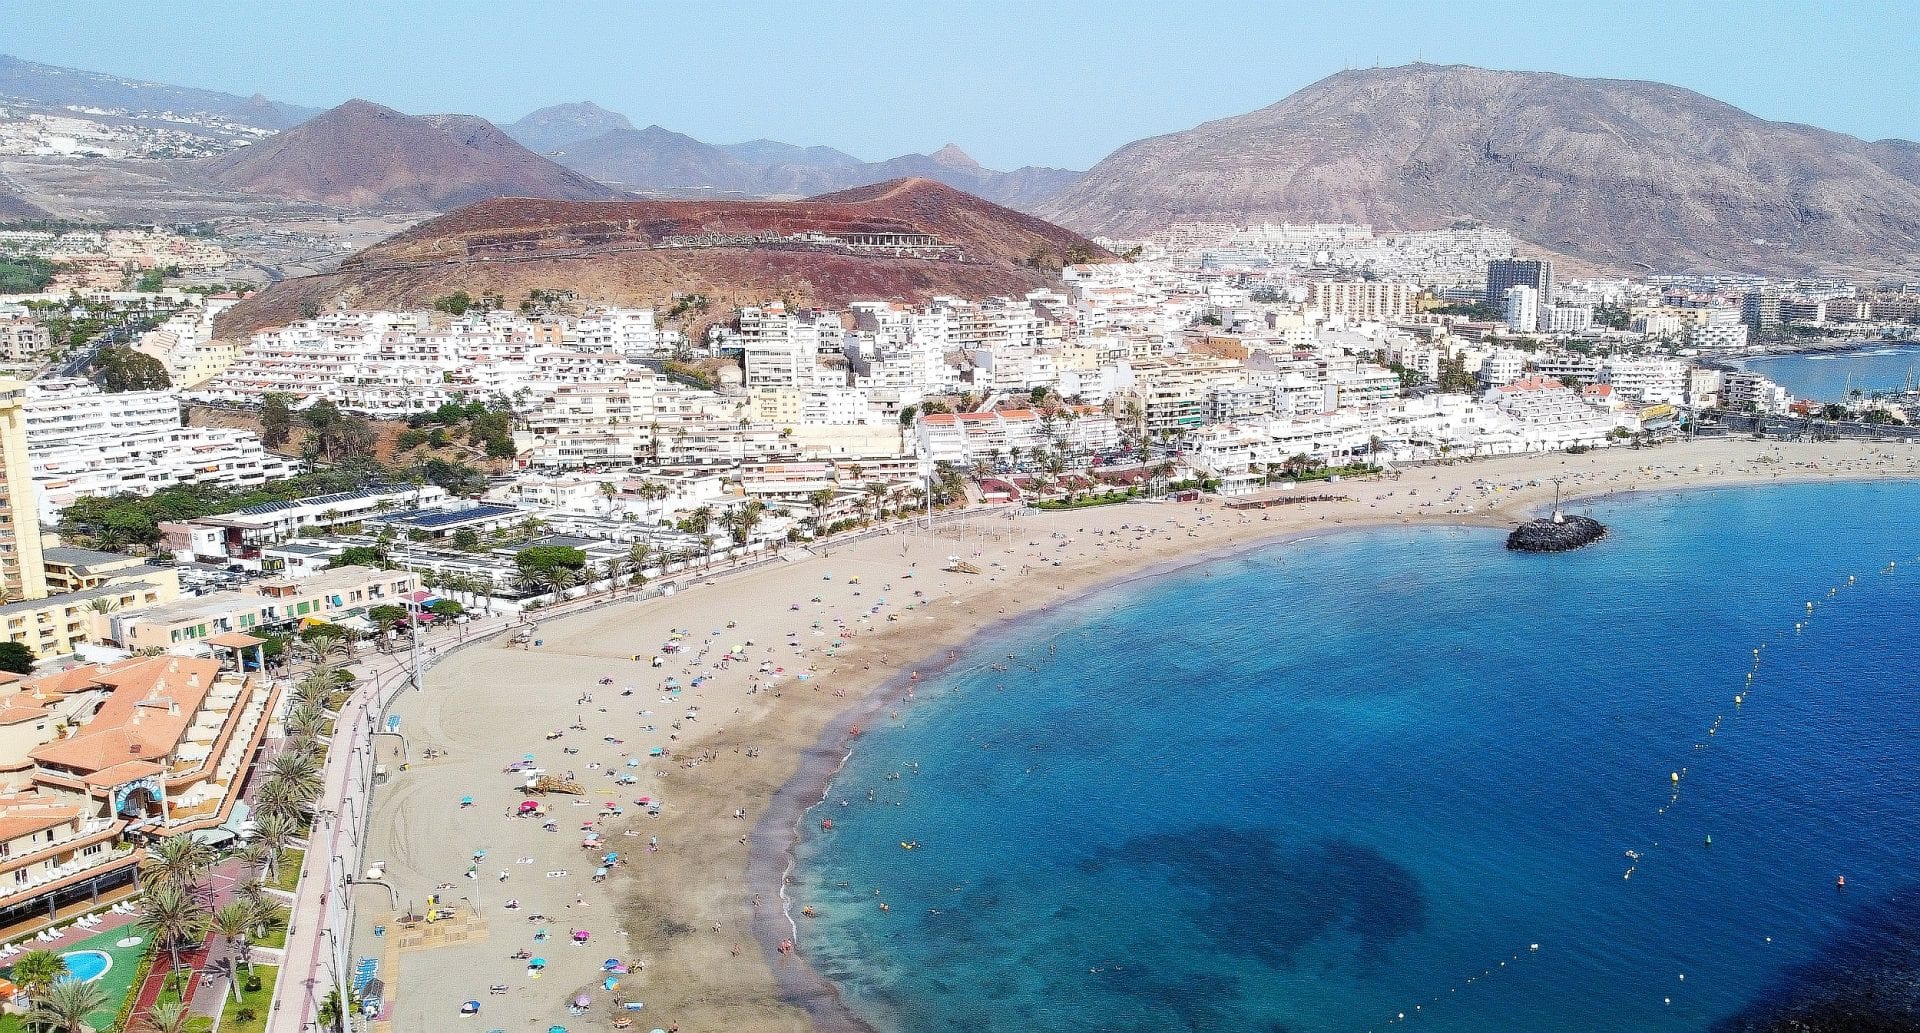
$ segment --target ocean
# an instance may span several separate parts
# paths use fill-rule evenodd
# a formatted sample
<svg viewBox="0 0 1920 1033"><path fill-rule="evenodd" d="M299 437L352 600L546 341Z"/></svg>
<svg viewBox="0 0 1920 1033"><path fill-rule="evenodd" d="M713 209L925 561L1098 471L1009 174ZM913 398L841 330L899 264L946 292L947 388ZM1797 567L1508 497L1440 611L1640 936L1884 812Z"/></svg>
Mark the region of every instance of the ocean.
<svg viewBox="0 0 1920 1033"><path fill-rule="evenodd" d="M1920 345L1888 345L1844 352L1795 354L1749 358L1738 362L1741 367L1763 374L1783 386L1795 397L1823 402L1839 402L1846 398L1850 389L1868 392L1900 390L1911 380L1920 387Z"/></svg>
<svg viewBox="0 0 1920 1033"><path fill-rule="evenodd" d="M1455 1033L1758 1030L1778 1014L1853 1006L1863 980L1914 987L1920 808L1920 484L1851 483L1698 490L1595 505L1614 533L1596 547L1555 557L1507 554L1497 530L1431 527L1352 531L1258 550L1081 597L973 644L958 669L927 682L898 718L873 720L825 802L805 818L792 893L804 953L857 1014L883 1031L1142 1030L1367 1031L1411 1027Z"/></svg>

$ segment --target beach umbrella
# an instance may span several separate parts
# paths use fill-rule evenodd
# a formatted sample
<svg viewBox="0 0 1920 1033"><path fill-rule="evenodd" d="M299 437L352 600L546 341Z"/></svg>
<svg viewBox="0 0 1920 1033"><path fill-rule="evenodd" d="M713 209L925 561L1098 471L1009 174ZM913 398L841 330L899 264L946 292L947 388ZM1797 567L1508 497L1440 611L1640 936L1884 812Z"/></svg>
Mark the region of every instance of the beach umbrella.
<svg viewBox="0 0 1920 1033"><path fill-rule="evenodd" d="M607 976L603 982L603 989L610 991L615 990L619 985L619 981L611 976Z"/></svg>
<svg viewBox="0 0 1920 1033"><path fill-rule="evenodd" d="M603 969L610 971L620 966L621 962L616 958L608 958L603 964Z"/></svg>
<svg viewBox="0 0 1920 1033"><path fill-rule="evenodd" d="M545 958L536 957L529 961L529 968L540 969L545 967L547 963Z"/></svg>
<svg viewBox="0 0 1920 1033"><path fill-rule="evenodd" d="M590 1006L592 1002L591 996L585 993L581 993L573 999L573 1003L578 1007L585 1008Z"/></svg>

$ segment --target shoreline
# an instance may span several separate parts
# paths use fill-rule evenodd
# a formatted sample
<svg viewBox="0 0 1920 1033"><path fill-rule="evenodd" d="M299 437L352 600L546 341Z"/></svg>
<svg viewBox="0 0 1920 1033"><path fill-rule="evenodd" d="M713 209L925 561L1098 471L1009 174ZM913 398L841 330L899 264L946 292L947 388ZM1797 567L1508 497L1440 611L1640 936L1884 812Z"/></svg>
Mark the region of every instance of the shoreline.
<svg viewBox="0 0 1920 1033"><path fill-rule="evenodd" d="M1410 469L1395 477L1341 483L1346 500L1238 512L1210 502L1133 504L1017 516L993 511L926 530L913 525L711 583L691 575L674 596L605 608L545 625L546 647L530 653L504 642L456 655L429 678L433 691L408 696L401 704L416 740L480 757L420 766L375 798L371 856L390 857L403 900L468 865L461 843L499 847L500 825L452 834L427 827L504 758L541 749L540 730L527 721L526 695L558 684L592 693L594 679L624 666L635 679L702 672L709 680L656 705L663 736L669 708L694 704L703 720L676 727L670 762L647 766L636 789L668 801L664 816L623 818L611 835L659 835L657 855L640 839L629 866L594 886L514 886L564 917L570 899L618 921L622 952L646 966L631 979L655 1026L687 1030L873 1031L799 950L783 956L778 945L805 924L787 886L802 823L850 756L851 729L897 707L914 678L969 659L985 641L1059 603L1253 549L1279 547L1336 532L1416 525L1507 529L1552 504L1554 476L1567 481L1563 507L1699 487L1920 476L1920 448L1859 442L1809 444L1722 439L1644 449L1508 457ZM506 982L499 959L508 946L462 947L405 955L393 1031L425 1030L485 978ZM716 671L701 657L674 655L670 672L629 663L672 628L685 629L690 652L712 642L747 640L757 661L795 669L757 687L746 667ZM563 950L545 984L523 986L488 1006L543 1022L593 970ZM514 852L559 848L548 864L580 863L559 839L508 821ZM979 576L941 571L959 556L981 568ZM356 949L378 949L361 932L377 915L356 924ZM586 741L580 763L607 747Z"/></svg>

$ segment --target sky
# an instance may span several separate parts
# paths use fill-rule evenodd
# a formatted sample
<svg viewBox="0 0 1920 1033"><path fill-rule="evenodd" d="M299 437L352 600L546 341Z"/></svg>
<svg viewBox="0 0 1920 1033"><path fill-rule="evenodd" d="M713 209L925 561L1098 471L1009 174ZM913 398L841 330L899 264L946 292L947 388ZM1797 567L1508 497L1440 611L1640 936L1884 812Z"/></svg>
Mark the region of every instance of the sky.
<svg viewBox="0 0 1920 1033"><path fill-rule="evenodd" d="M0 0L0 51L29 60L322 107L360 96L413 114L462 111L504 124L546 104L583 100L717 144L760 138L834 146L869 161L954 143L988 166L1050 165L1084 169L1124 143L1263 107L1342 68L1422 61L1672 82L1776 120L1808 123L1864 137L1920 139L1920 1L1588 0L1578 3L1190 0L802 0L649 2L477 0L271 0L120 3L116 0Z"/></svg>

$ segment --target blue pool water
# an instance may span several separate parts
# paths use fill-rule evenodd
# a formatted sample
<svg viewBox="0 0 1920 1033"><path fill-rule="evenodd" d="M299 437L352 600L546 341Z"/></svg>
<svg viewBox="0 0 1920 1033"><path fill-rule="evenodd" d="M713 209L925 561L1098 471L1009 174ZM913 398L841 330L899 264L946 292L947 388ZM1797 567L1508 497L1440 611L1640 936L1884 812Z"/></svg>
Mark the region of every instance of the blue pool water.
<svg viewBox="0 0 1920 1033"><path fill-rule="evenodd" d="M1888 345L1847 352L1769 356L1742 360L1738 365L1763 374L1783 386L1795 397L1825 402L1843 401L1851 388L1867 392L1898 390L1911 378L1920 385L1920 345Z"/></svg>
<svg viewBox="0 0 1920 1033"><path fill-rule="evenodd" d="M803 951L857 1013L884 1031L1081 1030L1369 1031L1411 1026L1453 1033L1745 1030L1756 1015L1841 992L1828 983L1920 963L1914 889L1920 825L1920 484L1831 484L1692 492L1600 506L1615 534L1595 548L1556 557L1508 555L1495 531L1433 528L1353 532L1254 552L1080 599L973 647L957 671L929 682L897 721L875 721L824 804L805 821L792 897L820 912L801 926Z"/></svg>
<svg viewBox="0 0 1920 1033"><path fill-rule="evenodd" d="M111 956L102 951L92 950L65 952L62 957L67 967L66 980L90 982L99 978L113 966Z"/></svg>

